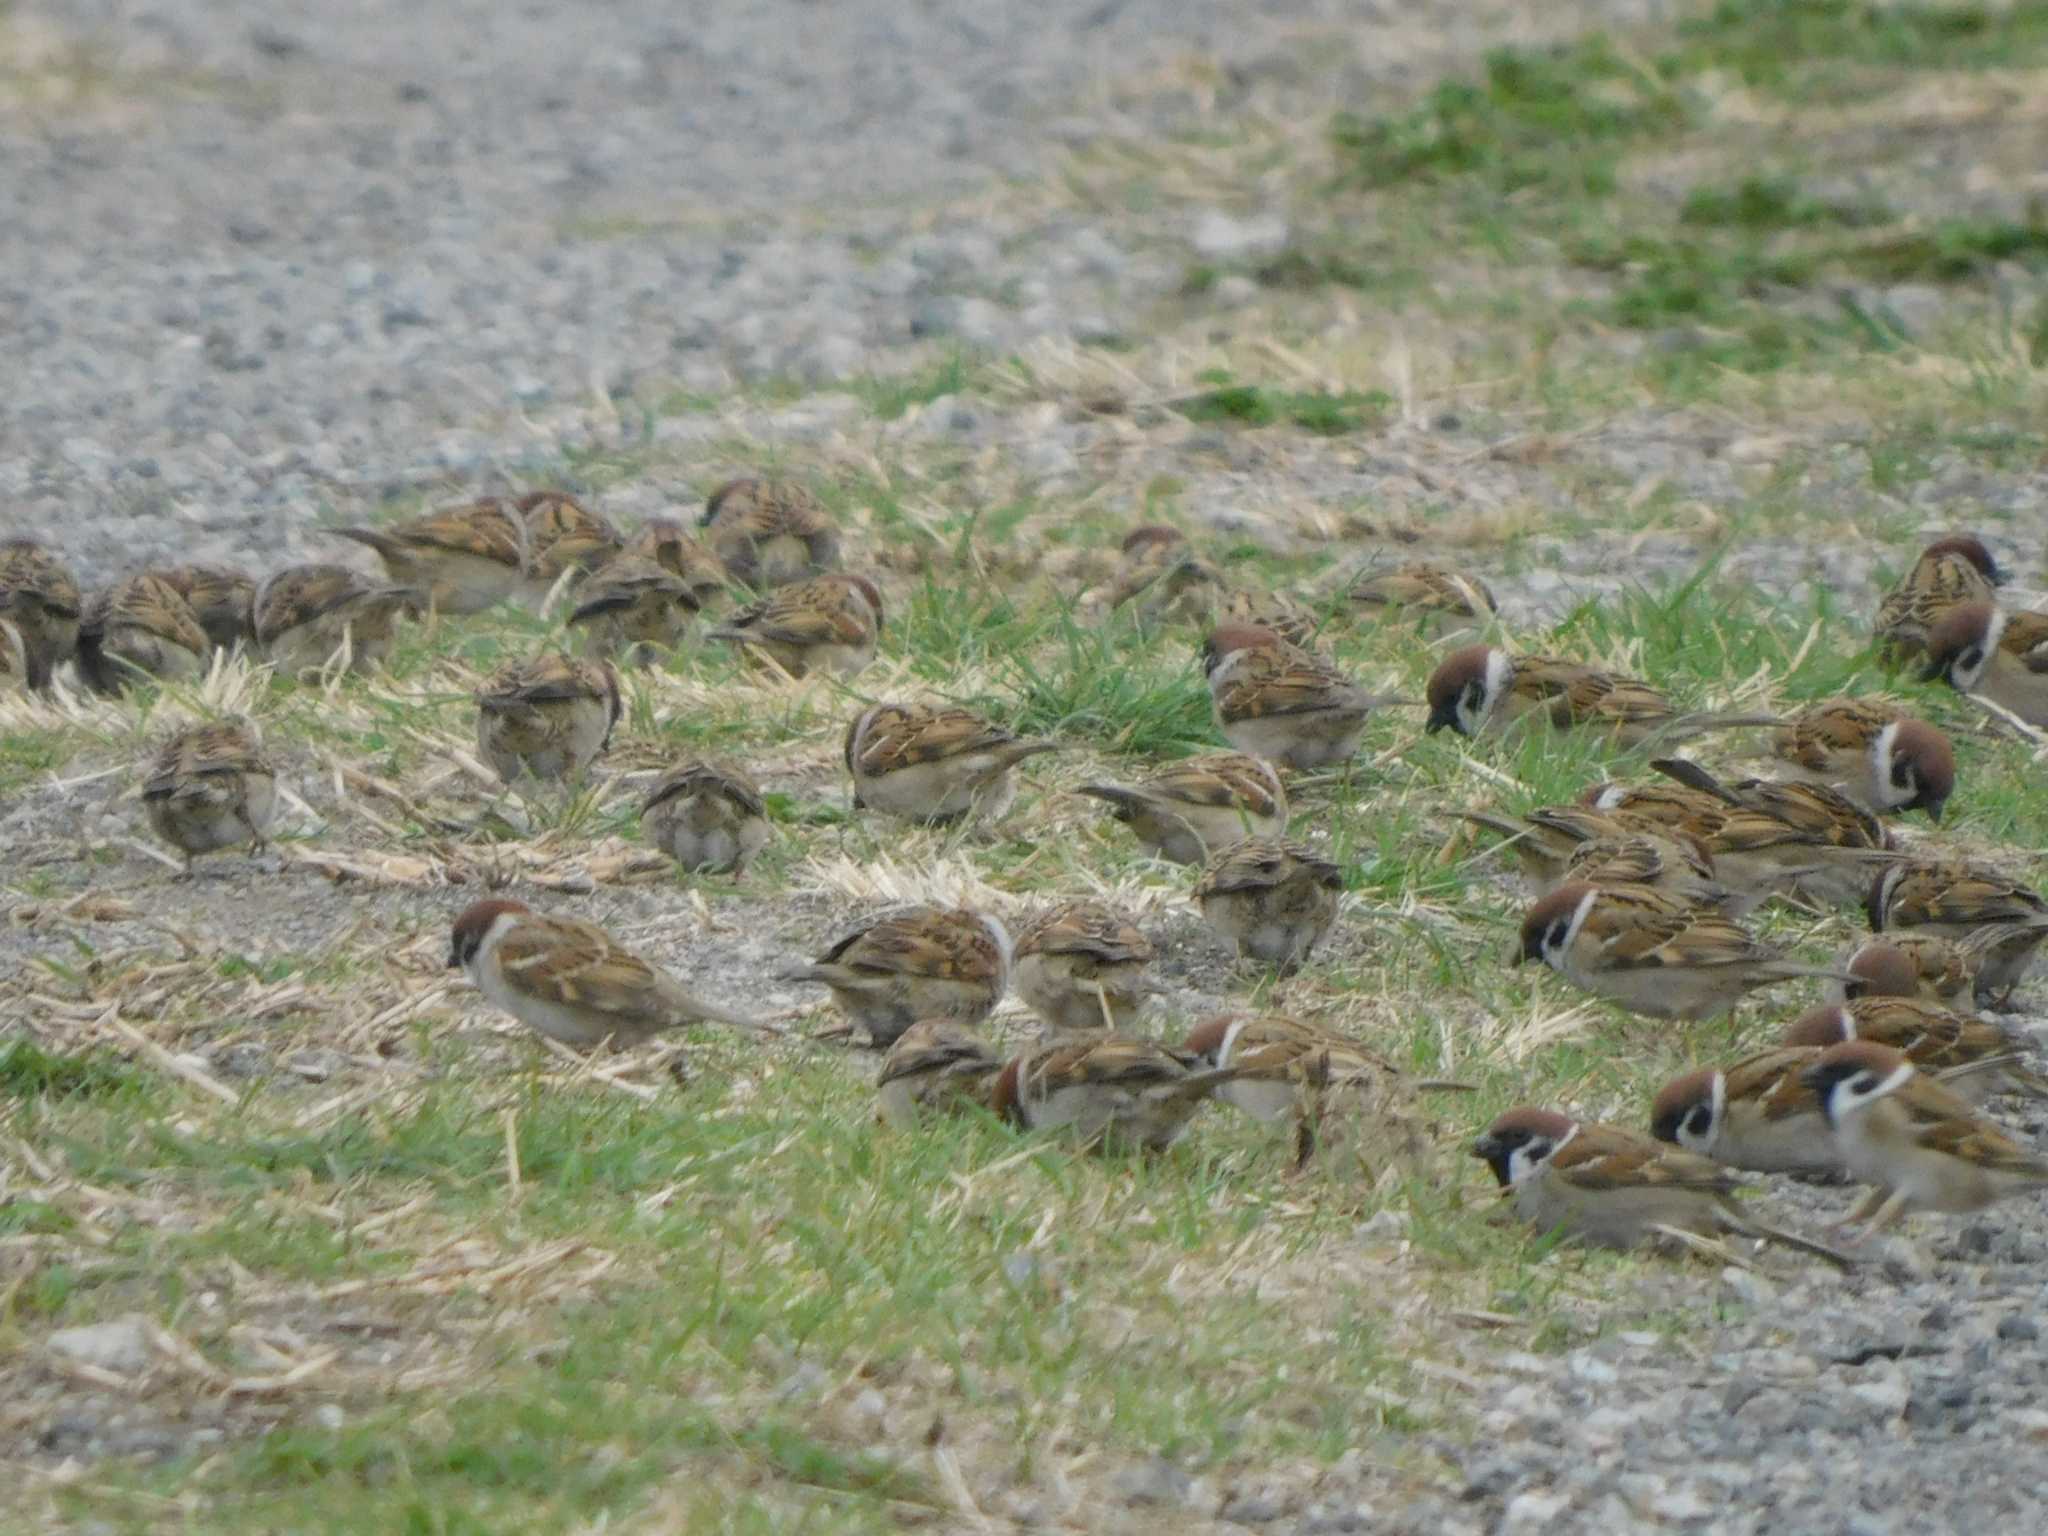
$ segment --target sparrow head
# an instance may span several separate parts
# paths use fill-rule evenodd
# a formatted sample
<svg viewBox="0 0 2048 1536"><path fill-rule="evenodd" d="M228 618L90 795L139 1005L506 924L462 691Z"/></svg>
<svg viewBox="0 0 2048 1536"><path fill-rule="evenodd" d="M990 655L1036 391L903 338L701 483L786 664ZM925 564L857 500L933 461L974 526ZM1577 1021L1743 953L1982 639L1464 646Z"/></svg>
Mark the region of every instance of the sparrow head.
<svg viewBox="0 0 2048 1536"><path fill-rule="evenodd" d="M1919 967L1908 953L1898 945L1882 941L1872 941L1860 946L1844 968L1854 979L1844 983L1844 994L1850 999L1885 996L1910 997L1917 995L1920 981Z"/></svg>
<svg viewBox="0 0 2048 1536"><path fill-rule="evenodd" d="M1700 1069L1679 1076L1665 1085L1653 1099L1651 1131L1656 1138L1701 1155L1708 1155L1718 1135L1726 1101L1726 1078L1716 1069Z"/></svg>
<svg viewBox="0 0 2048 1536"><path fill-rule="evenodd" d="M1136 555L1156 548L1162 548L1185 542L1185 534L1172 526L1152 524L1140 526L1131 530L1120 543L1120 553L1126 556Z"/></svg>
<svg viewBox="0 0 2048 1536"><path fill-rule="evenodd" d="M839 578L859 593L874 614L876 631L880 633L885 627L884 608L881 594L875 582L865 575L850 573L840 573Z"/></svg>
<svg viewBox="0 0 2048 1536"><path fill-rule="evenodd" d="M1180 1049L1201 1059L1209 1067L1226 1065L1229 1048L1245 1021L1243 1015L1225 1014L1213 1017L1197 1024L1183 1041Z"/></svg>
<svg viewBox="0 0 2048 1536"><path fill-rule="evenodd" d="M1851 1040L1827 1048L1801 1075L1801 1081L1816 1094L1831 1125L1839 1125L1843 1118L1869 1106L1878 1099L1901 1088L1916 1071L1901 1053L1869 1041Z"/></svg>
<svg viewBox="0 0 2048 1536"><path fill-rule="evenodd" d="M461 969L473 962L497 920L507 914L524 914L530 911L526 904L512 899L494 898L475 902L455 920L451 932L451 947L446 965L448 969Z"/></svg>
<svg viewBox="0 0 2048 1536"><path fill-rule="evenodd" d="M1577 1133L1578 1125L1567 1116L1553 1111L1521 1106L1502 1115L1470 1146L1470 1154L1486 1162L1503 1189L1516 1185L1540 1170L1546 1160Z"/></svg>
<svg viewBox="0 0 2048 1536"><path fill-rule="evenodd" d="M1945 555L1956 555L1967 561L1994 587L2000 585L2004 579L1988 548L1980 538L1972 534L1957 534L1943 537L1927 546L1920 557L1923 562Z"/></svg>
<svg viewBox="0 0 2048 1536"><path fill-rule="evenodd" d="M1953 791L1956 771L1953 748L1946 734L1918 718L1905 718L1887 725L1876 743L1879 766L1885 780L1889 808L1902 813L1916 809L1924 810L1932 821L1939 823L1945 802Z"/></svg>
<svg viewBox="0 0 2048 1536"><path fill-rule="evenodd" d="M1598 887L1586 882L1568 882L1558 887L1536 902L1527 910L1521 930L1519 947L1512 963L1539 961L1561 970L1564 959L1599 895Z"/></svg>
<svg viewBox="0 0 2048 1536"><path fill-rule="evenodd" d="M1506 653L1495 647L1479 644L1461 648L1444 659L1430 676L1425 690L1430 712L1425 728L1430 734L1448 727L1468 737L1477 734L1510 680L1512 667Z"/></svg>
<svg viewBox="0 0 2048 1536"><path fill-rule="evenodd" d="M1856 1038L1853 1016L1840 1004L1822 1004L1809 1009L1786 1026L1781 1044L1790 1047L1828 1048Z"/></svg>
<svg viewBox="0 0 2048 1536"><path fill-rule="evenodd" d="M1285 643L1277 633L1261 626L1242 624L1225 624L1214 630L1205 642L1202 655L1204 674L1212 676L1221 665L1231 657L1241 652L1263 647L1277 647Z"/></svg>
<svg viewBox="0 0 2048 1536"><path fill-rule="evenodd" d="M1924 682L1945 679L1960 692L1969 692L1981 682L1986 667L1996 645L2000 616L1992 604L1982 601L1959 604L1931 628L1926 644L1926 665L1921 677Z"/></svg>

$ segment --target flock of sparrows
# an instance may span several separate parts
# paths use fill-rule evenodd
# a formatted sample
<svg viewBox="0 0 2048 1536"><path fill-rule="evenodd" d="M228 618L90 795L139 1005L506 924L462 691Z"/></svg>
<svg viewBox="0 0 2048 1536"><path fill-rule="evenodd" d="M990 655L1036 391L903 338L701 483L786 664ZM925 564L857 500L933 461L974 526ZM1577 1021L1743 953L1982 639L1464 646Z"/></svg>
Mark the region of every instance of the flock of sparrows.
<svg viewBox="0 0 2048 1536"><path fill-rule="evenodd" d="M1902 850L1888 820L1917 810L1937 822L1956 787L1956 756L1943 731L1875 700L1825 699L1789 716L1684 711L1650 682L1492 642L1500 614L1483 581L1419 562L1356 577L1337 606L1451 644L1426 683L1426 729L1477 739L1512 731L1571 731L1649 758L1658 780L1593 784L1574 804L1465 818L1502 835L1534 886L1515 953L1636 1014L1689 1022L1725 1013L1752 991L1803 978L1829 981L1837 1000L1799 1014L1774 1048L1683 1075L1655 1097L1647 1133L1528 1106L1500 1116L1474 1144L1516 1216L1594 1243L1632 1247L1663 1235L1771 1237L1835 1259L1836 1251L1758 1224L1734 1199L1737 1171L1845 1175L1871 1187L1853 1216L1868 1234L1908 1210L1967 1211L2048 1182L2048 1165L1985 1115L1993 1094L2048 1094L2012 1035L1974 1010L2011 992L2048 936L2048 901L1995 869L1937 849ZM381 579L342 564L295 565L259 581L224 566L153 567L86 596L60 561L33 540L0 542L0 679L49 690L68 666L94 692L198 678L215 652L244 649L290 679L369 671L387 662L402 624L513 603L561 611L575 644L505 664L476 693L479 755L515 790L580 782L606 749L623 715L617 666L648 663L681 645L714 604L738 602L703 638L740 647L771 675L852 677L874 661L885 621L881 588L843 564L840 532L820 500L791 482L743 478L713 492L696 526L660 517L630 535L559 491L481 500L387 527L337 530L380 557ZM1418 1085L1363 1043L1304 1018L1242 1011L1201 1022L1176 1045L1140 1033L1154 946L1126 917L1099 901L1043 907L1013 934L991 913L926 905L874 916L786 979L823 986L848 1022L881 1051L880 1110L893 1121L974 1105L1031 1127L1067 1127L1088 1143L1167 1147L1212 1096L1262 1120L1292 1120L1299 1168L1333 1119L1413 1127ZM1084 785L1152 856L1197 868L1191 895L1207 924L1252 967L1296 971L1336 924L1345 871L1310 844L1290 839L1289 774L1349 764L1375 711L1408 704L1370 691L1317 649L1318 613L1280 594L1234 586L1175 529L1146 525L1125 538L1103 601L1146 622L1195 625L1221 750L1158 765L1135 783ZM492 897L454 920L449 957L488 1000L538 1033L574 1048L627 1046L695 1020L762 1029L767 1022L700 997L593 924ZM2048 724L2048 616L1999 608L1996 565L1979 539L1935 542L1881 605L1876 640L1893 657L2036 726ZM945 703L886 701L861 709L847 725L842 754L855 808L920 824L996 821L1011 806L1019 764L1057 748ZM263 840L278 814L276 770L252 724L229 719L183 728L144 767L141 796L152 827L187 858ZM642 802L643 835L689 871L742 873L772 836L761 788L737 767L693 758L662 774ZM1743 919L1766 901L1864 905L1874 937L1837 964L1809 965L1757 939ZM1767 776L1726 780L1670 749L1707 732L1759 730ZM1006 1059L978 1029L1012 987L1041 1022L1041 1041Z"/></svg>

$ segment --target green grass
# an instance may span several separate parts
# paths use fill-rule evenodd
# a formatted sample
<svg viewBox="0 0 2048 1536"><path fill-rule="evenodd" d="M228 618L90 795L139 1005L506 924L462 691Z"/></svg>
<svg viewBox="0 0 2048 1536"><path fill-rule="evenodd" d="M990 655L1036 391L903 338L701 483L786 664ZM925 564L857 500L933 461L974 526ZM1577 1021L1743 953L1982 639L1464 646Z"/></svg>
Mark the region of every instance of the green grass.
<svg viewBox="0 0 2048 1536"><path fill-rule="evenodd" d="M1230 422L1258 428L1284 424L1319 436L1336 436L1366 431L1383 419L1393 400L1382 391L1305 392L1237 382L1226 371L1205 372L1200 381L1212 387L1174 403L1176 409L1190 420L1201 422Z"/></svg>

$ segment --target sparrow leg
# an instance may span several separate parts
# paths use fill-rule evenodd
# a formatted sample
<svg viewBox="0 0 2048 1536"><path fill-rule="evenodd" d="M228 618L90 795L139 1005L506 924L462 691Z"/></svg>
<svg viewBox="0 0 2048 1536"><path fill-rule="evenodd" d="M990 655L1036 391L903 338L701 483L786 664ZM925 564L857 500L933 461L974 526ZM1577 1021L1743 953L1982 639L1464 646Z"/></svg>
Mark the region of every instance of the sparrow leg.
<svg viewBox="0 0 2048 1536"><path fill-rule="evenodd" d="M1830 1232L1843 1231L1858 1224L1878 1208L1889 1195L1889 1191L1874 1186L1867 1190L1850 1212L1827 1228Z"/></svg>
<svg viewBox="0 0 2048 1536"><path fill-rule="evenodd" d="M1905 1207L1906 1197L1904 1191L1894 1191L1882 1203L1862 1231L1848 1241L1848 1246L1857 1246L1899 1219Z"/></svg>

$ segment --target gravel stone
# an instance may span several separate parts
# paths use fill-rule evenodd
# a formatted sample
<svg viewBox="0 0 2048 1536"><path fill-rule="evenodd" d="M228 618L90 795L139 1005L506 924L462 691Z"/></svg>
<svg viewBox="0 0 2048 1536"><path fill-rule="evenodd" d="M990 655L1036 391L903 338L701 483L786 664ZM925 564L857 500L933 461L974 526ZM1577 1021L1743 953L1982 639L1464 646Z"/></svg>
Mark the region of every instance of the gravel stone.
<svg viewBox="0 0 2048 1536"><path fill-rule="evenodd" d="M146 1319L132 1314L108 1322L57 1330L47 1336L46 1343L51 1350L83 1364L127 1375L139 1374L149 1366L152 1353L151 1337Z"/></svg>

